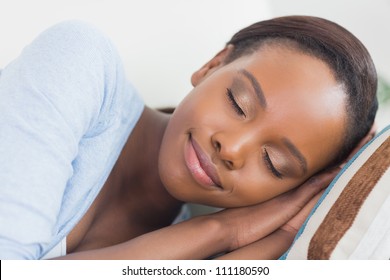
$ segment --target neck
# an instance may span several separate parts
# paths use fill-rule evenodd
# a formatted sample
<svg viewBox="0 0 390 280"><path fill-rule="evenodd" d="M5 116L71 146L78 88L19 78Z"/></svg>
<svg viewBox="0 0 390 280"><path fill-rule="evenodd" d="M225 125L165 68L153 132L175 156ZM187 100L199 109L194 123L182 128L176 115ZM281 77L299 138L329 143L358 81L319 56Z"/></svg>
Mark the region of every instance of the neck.
<svg viewBox="0 0 390 280"><path fill-rule="evenodd" d="M139 195L148 202L161 207L163 211L176 211L183 204L171 196L166 190L160 179L158 168L158 161L160 148L163 136L171 115L145 107L144 111L127 142L118 160L115 170L117 181L120 185L120 189L126 193L128 192Z"/></svg>

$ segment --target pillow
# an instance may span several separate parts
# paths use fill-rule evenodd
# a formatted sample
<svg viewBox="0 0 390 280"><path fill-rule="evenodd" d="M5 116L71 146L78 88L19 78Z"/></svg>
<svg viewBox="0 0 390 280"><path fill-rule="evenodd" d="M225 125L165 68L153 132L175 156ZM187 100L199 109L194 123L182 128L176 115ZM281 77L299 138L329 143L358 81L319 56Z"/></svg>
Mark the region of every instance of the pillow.
<svg viewBox="0 0 390 280"><path fill-rule="evenodd" d="M290 249L280 259L390 259L390 126L388 126L366 145L348 162L326 190L299 231Z"/></svg>

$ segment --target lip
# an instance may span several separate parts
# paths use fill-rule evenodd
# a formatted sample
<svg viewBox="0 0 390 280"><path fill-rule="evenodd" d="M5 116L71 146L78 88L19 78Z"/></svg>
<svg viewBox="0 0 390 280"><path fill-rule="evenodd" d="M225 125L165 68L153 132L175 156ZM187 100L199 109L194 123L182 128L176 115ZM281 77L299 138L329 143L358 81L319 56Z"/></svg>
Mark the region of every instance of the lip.
<svg viewBox="0 0 390 280"><path fill-rule="evenodd" d="M216 169L214 165L210 159L200 146L190 135L189 140L187 143L185 151L185 161L188 168L191 174L197 182L204 186L211 187L214 189L216 188L220 190L223 189L221 185L219 177Z"/></svg>

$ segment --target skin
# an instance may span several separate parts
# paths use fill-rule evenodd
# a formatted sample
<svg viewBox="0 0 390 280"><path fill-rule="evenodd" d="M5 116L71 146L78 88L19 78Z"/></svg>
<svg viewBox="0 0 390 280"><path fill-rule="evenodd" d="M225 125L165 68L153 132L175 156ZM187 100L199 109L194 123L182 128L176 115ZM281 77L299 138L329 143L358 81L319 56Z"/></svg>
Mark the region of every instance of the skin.
<svg viewBox="0 0 390 280"><path fill-rule="evenodd" d="M67 237L67 259L123 259L186 259L205 258L221 252L234 252L233 256L226 253L225 258L276 258L288 248L296 232L316 200L315 195L330 183L338 170L321 174L314 180L306 180L327 166L334 156L340 145L344 129L345 110L344 93L325 63L291 48L278 45L270 45L225 65L224 60L233 47L228 46L192 75L193 89L171 116L146 107L102 190L84 217ZM226 208L232 208L207 216L197 217L176 225L169 226L184 202L193 202ZM213 181L198 169L193 170L200 156L204 165L208 165L206 174L213 173ZM274 176L264 158L266 153L281 176ZM263 94L263 100L256 94L253 84L254 79L260 84ZM228 97L227 88L231 90L236 106Z"/></svg>

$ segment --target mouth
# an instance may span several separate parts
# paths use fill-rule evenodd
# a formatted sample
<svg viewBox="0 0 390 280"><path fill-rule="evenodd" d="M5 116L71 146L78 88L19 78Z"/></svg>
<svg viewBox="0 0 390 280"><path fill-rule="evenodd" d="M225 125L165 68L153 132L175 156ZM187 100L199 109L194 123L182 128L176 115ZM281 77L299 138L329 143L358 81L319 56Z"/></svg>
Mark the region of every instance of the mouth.
<svg viewBox="0 0 390 280"><path fill-rule="evenodd" d="M186 146L185 154L185 158L186 164L191 174L196 181L202 185L207 187L211 187L215 189L223 190L217 171L214 165L206 154L195 140L190 135L189 140Z"/></svg>

